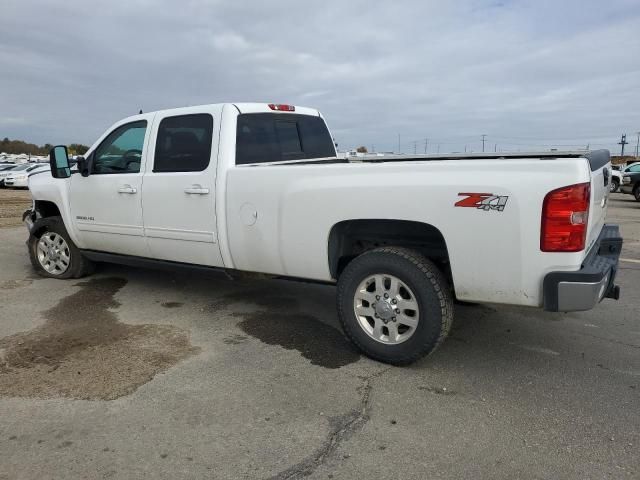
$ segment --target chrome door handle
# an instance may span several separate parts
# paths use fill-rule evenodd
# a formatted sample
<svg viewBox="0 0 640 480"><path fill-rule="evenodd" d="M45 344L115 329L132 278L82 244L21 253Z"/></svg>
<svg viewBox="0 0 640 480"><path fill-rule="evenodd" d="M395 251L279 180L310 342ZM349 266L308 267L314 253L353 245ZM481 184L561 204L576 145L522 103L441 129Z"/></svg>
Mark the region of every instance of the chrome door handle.
<svg viewBox="0 0 640 480"><path fill-rule="evenodd" d="M193 194L204 195L209 194L210 191L209 188L204 188L200 185L199 184L195 184L190 187L184 189L185 194Z"/></svg>
<svg viewBox="0 0 640 480"><path fill-rule="evenodd" d="M134 194L137 193L137 188L131 186L127 184L122 186L118 189L118 193Z"/></svg>

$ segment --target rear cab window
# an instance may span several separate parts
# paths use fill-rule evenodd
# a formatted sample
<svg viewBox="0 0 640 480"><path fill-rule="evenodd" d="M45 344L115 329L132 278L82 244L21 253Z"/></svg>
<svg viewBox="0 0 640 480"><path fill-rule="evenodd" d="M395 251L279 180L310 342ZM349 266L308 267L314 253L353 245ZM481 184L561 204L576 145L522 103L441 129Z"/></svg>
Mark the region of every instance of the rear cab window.
<svg viewBox="0 0 640 480"><path fill-rule="evenodd" d="M335 158L336 154L332 139L322 117L309 115L293 114L263 113L238 114L236 140L236 165L322 158Z"/></svg>

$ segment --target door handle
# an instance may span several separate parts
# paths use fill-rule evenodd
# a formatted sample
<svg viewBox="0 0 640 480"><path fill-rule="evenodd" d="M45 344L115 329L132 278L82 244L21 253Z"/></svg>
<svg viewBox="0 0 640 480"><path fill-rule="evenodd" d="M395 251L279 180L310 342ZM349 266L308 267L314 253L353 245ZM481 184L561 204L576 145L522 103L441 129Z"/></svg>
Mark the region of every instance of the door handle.
<svg viewBox="0 0 640 480"><path fill-rule="evenodd" d="M127 184L122 186L118 189L118 193L134 194L137 193L137 188L131 186Z"/></svg>
<svg viewBox="0 0 640 480"><path fill-rule="evenodd" d="M204 195L209 194L210 191L209 188L204 188L200 185L199 184L195 184L190 187L184 189L185 194L191 194Z"/></svg>

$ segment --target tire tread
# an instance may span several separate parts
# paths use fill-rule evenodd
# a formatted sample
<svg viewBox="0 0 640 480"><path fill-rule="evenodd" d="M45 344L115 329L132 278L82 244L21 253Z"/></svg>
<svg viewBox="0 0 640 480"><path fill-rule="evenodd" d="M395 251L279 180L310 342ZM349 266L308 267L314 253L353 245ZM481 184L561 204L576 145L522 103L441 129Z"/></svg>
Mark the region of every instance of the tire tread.
<svg viewBox="0 0 640 480"><path fill-rule="evenodd" d="M447 337L453 324L453 313L454 305L452 296L448 289L448 283L444 275L433 262L418 252L407 248L387 246L370 250L360 255L346 267L340 279L337 296L337 300L340 324L347 337L361 350L369 356L378 360L395 365L406 365L414 362L420 358L429 355L437 349ZM370 350L352 334L344 316L341 306L347 292L339 286L349 284L349 275L353 275L352 262L365 259L376 254L385 254L392 255L410 262L415 268L419 270L430 283L437 295L441 314L441 322L437 339L432 342L425 343L418 349L405 356L386 356Z"/></svg>

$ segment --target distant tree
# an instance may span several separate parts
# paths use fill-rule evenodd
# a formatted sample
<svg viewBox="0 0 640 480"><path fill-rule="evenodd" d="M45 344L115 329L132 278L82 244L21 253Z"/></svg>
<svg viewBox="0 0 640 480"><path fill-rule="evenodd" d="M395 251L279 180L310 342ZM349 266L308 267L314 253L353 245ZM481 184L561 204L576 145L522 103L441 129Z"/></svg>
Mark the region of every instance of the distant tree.
<svg viewBox="0 0 640 480"><path fill-rule="evenodd" d="M356 149L356 151L359 153L368 153L366 146L361 146Z"/></svg>
<svg viewBox="0 0 640 480"><path fill-rule="evenodd" d="M47 143L41 147L37 145L20 140L11 140L6 137L0 141L0 152L12 154L20 154L41 155L46 156L53 147L51 144ZM70 154L79 155L83 155L88 150L87 146L80 144L72 144L68 146Z"/></svg>
<svg viewBox="0 0 640 480"><path fill-rule="evenodd" d="M70 154L73 155L84 155L87 151L89 147L81 144L78 144L74 143L69 145L68 149Z"/></svg>

